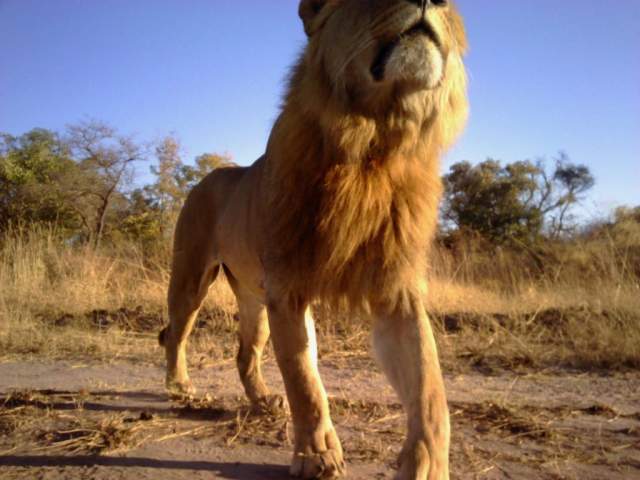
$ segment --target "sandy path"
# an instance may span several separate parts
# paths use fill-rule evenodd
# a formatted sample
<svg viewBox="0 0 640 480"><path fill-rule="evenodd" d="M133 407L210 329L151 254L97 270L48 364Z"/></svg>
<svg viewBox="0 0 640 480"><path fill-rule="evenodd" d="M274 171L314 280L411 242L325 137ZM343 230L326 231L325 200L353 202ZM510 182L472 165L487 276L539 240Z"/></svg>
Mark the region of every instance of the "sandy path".
<svg viewBox="0 0 640 480"><path fill-rule="evenodd" d="M234 435L234 418L244 416L242 393L232 362L205 366L192 372L199 391L210 393L225 404L219 411L203 410L186 415L168 400L162 389L163 372L158 366L126 364L89 364L78 362L21 362L0 364L0 395L17 390L56 390L40 393L40 398L51 398L51 403L36 406L44 415L38 421L3 429L0 419L0 478L84 479L153 478L200 479L285 479L290 453L286 421L274 420L273 425L283 429L281 437L253 435L249 431ZM505 373L493 377L471 372L446 378L453 423L452 478L628 479L640 477L640 373L619 373L612 376L559 371L542 373ZM392 478L390 468L402 438L403 420L394 395L381 375L367 359L326 359L320 365L328 392L337 399L333 404L335 420L347 454L351 479ZM128 416L126 421L134 422L142 412L164 421L164 431L149 430L148 438L133 449L97 456L83 452L51 451L52 437L41 434L25 444L25 431L51 431L55 423L50 411L62 414L62 421L71 415L96 421L115 415ZM280 378L273 361L266 361L266 375L274 391L283 391ZM207 431L201 435L189 435L157 441L163 436L200 428ZM256 433L265 427L255 420Z"/></svg>

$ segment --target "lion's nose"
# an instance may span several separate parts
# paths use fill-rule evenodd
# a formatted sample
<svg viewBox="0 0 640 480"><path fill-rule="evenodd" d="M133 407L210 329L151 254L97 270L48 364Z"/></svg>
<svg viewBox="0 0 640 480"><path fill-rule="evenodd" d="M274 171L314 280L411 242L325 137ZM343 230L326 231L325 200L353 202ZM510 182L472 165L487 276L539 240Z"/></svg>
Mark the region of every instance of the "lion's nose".
<svg viewBox="0 0 640 480"><path fill-rule="evenodd" d="M425 8L433 6L436 7L446 6L448 4L448 0L408 0L409 2L414 4L420 7Z"/></svg>

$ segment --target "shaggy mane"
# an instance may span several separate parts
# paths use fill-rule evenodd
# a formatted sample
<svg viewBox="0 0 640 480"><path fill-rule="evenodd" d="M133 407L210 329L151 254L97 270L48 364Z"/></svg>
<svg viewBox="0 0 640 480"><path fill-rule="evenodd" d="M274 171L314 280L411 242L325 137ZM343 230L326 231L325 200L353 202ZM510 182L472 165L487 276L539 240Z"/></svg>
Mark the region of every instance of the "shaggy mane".
<svg viewBox="0 0 640 480"><path fill-rule="evenodd" d="M433 91L415 93L400 101L394 110L378 115L366 115L349 110L348 103L331 85L321 61L314 57L314 49L309 47L293 70L281 112L268 143L263 187L266 191L270 222L265 228L267 257L262 259L285 293L310 300L318 297L333 303L347 303L354 308L365 307L371 302L385 304L393 308L402 300L407 290L423 283L429 246L435 228L442 189L439 168L439 158L461 130L467 116L466 75L460 59L449 60L442 85Z"/></svg>

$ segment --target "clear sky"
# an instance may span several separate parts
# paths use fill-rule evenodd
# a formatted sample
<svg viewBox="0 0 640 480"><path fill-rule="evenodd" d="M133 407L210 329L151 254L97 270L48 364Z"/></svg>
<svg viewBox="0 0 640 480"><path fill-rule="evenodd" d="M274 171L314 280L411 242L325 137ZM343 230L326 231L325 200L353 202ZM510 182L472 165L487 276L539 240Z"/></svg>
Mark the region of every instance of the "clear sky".
<svg viewBox="0 0 640 480"><path fill-rule="evenodd" d="M181 139L187 159L205 152L229 152L239 164L249 164L262 153L271 125L277 114L285 73L305 42L297 14L297 0L0 0L0 130L17 135L36 127L62 130L65 125L90 117L107 121L125 133L135 133L140 140L150 140L174 132ZM470 75L471 120L464 136L445 161L442 169L455 160L481 161L490 156L504 161L553 156L562 149L576 162L585 163L593 170L598 183L584 214L598 216L617 204L640 204L640 0L458 0L458 4L466 19L471 48L467 63Z"/></svg>

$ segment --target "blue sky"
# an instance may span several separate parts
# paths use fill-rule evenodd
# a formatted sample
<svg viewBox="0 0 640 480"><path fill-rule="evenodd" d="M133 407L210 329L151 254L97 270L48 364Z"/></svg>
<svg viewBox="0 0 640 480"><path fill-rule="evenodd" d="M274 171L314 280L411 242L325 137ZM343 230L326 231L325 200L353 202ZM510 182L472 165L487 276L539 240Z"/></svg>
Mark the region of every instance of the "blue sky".
<svg viewBox="0 0 640 480"><path fill-rule="evenodd" d="M305 42L293 0L0 0L0 130L17 135L37 126L61 131L65 125L89 117L105 120L126 133L135 133L140 140L151 140L173 132L181 139L187 159L205 152L229 152L239 164L249 164L262 153L271 126L277 114L286 72ZM443 170L454 160L478 162L489 156L505 161L551 157L563 149L576 162L588 164L599 182L584 209L585 216L599 216L618 204L640 204L640 0L548 0L458 0L458 4L466 19L471 48L467 61L470 77L471 119L465 135L444 161Z"/></svg>

